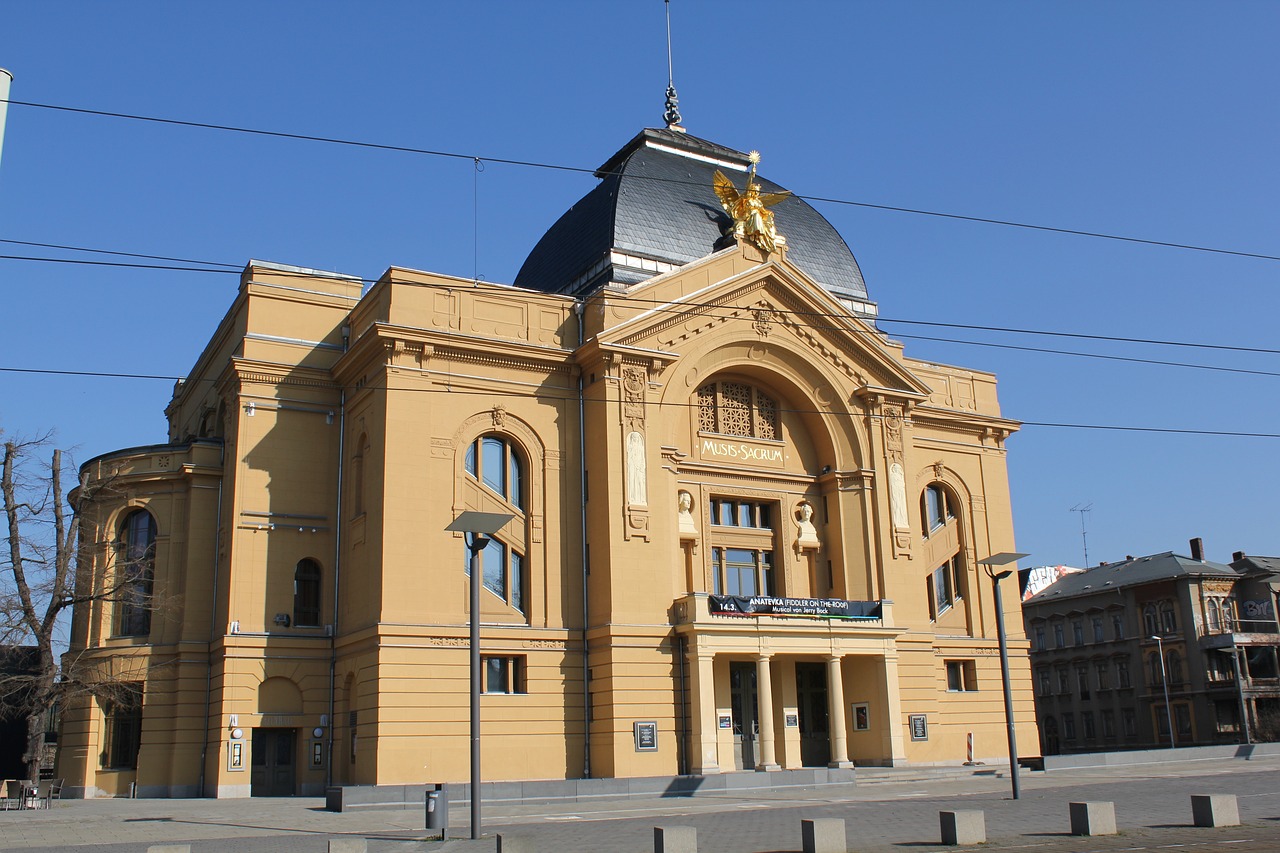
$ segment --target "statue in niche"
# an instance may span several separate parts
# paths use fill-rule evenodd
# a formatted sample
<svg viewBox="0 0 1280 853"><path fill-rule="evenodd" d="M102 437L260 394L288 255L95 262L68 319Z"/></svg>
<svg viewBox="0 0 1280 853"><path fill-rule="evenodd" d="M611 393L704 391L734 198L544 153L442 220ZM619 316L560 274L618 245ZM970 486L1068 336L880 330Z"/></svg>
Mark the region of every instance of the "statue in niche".
<svg viewBox="0 0 1280 853"><path fill-rule="evenodd" d="M795 516L798 530L796 545L797 549L814 548L821 547L813 520L814 511L812 505L808 501L803 501L797 505Z"/></svg>
<svg viewBox="0 0 1280 853"><path fill-rule="evenodd" d="M678 493L678 531L682 537L698 535L692 511L693 502L692 495L687 491L681 489Z"/></svg>

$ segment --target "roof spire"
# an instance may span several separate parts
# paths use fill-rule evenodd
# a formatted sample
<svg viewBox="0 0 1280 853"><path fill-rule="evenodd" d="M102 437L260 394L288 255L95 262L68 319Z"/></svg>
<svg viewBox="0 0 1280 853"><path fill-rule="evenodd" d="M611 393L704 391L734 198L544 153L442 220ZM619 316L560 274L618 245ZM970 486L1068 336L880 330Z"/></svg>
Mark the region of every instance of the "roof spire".
<svg viewBox="0 0 1280 853"><path fill-rule="evenodd" d="M670 0L663 0L666 12L669 82L666 91L666 97L664 117L667 128L675 131L684 132L684 128L680 126L681 116L679 111L677 94L674 83L672 60L670 14Z"/></svg>

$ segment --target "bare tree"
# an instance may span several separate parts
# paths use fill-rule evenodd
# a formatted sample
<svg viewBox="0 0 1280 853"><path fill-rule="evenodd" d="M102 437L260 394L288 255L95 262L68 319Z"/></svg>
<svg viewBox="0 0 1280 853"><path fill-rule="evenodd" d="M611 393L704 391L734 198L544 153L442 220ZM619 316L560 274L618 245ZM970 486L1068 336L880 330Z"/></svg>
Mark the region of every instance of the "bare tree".
<svg viewBox="0 0 1280 853"><path fill-rule="evenodd" d="M136 587L127 568L104 581L78 575L92 571L79 562L81 515L108 485L80 481L69 494L63 488L67 464L62 450L52 449L49 435L31 440L5 442L0 490L6 521L5 551L0 557L0 646L10 646L10 672L0 672L0 709L26 717L27 743L24 755L29 780L38 781L49 713L77 695L85 693L116 700L129 686L92 657L70 653L58 658L59 632L73 607L97 600L109 601L132 595L131 603L136 604ZM47 451L50 461L46 469L41 458Z"/></svg>

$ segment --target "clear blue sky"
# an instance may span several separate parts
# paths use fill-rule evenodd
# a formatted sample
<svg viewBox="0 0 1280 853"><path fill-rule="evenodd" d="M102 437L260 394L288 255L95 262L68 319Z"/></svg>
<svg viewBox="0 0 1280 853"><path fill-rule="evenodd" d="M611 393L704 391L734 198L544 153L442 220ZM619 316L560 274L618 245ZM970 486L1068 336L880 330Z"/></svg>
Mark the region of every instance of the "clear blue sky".
<svg viewBox="0 0 1280 853"><path fill-rule="evenodd" d="M1276 255L1280 168L1277 156L1280 3L875 3L673 0L675 76L689 132L740 149L760 149L765 175L802 194ZM16 2L0 6L0 65L15 73L12 99L593 168L643 127L660 125L667 70L661 0L509 2ZM469 161L264 138L11 106L0 169L0 238L242 264L252 258L376 277L391 264L509 283L542 232L594 182L586 174L490 164L476 177ZM1140 245L841 205L817 204L852 246L883 317L1277 349L1278 261ZM1169 550L1186 553L1188 537L1204 536L1209 558L1280 553L1275 519L1278 440L1026 427L1008 443L1018 549L1034 555L1022 564L1083 563L1078 504L1093 504L1087 519L1090 562ZM0 367L185 375L235 294L237 276L0 260ZM1137 364L905 338L909 355L996 372L1005 416L1025 421L1280 433L1280 377ZM0 429L13 436L53 428L81 460L116 448L163 441L171 381L1 374ZM894 333L1100 353L1280 373L1280 355L885 324ZM0 242L0 254L92 258Z"/></svg>

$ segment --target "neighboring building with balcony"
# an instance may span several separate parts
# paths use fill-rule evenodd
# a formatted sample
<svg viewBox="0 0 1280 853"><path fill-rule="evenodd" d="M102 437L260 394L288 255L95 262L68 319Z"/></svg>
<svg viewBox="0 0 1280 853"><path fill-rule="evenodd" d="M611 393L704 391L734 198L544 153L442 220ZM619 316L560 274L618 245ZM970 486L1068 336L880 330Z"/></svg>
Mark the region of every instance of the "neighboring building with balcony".
<svg viewBox="0 0 1280 853"><path fill-rule="evenodd" d="M1276 667L1280 636L1276 618L1275 560L1237 555L1231 566L1204 560L1200 540L1191 540L1192 558L1168 552L1093 567L1061 578L1023 603L1023 617L1031 647L1031 660L1041 747L1045 754L1150 748L1170 745L1185 746L1235 742L1280 736L1279 720L1280 674Z"/></svg>
<svg viewBox="0 0 1280 853"><path fill-rule="evenodd" d="M468 775L468 560L463 537L445 528L467 509L513 516L482 554L482 744L486 781L652 776L964 761L970 732L981 760L998 761L1006 745L993 592L977 561L1014 548L1004 441L1018 426L1001 415L992 374L914 359L880 330L854 255L831 225L799 197L773 207L785 244L736 243L712 186L716 169L745 189L749 156L671 129L643 131L601 167L597 185L545 234L511 287L392 267L367 291L358 278L254 261L244 272L237 297L168 407L169 444L106 453L82 467L96 500L83 519L84 582L117 593L75 612L70 645L137 688L114 704L83 700L66 710L59 771L84 795L219 796L318 794L327 786L464 781ZM1017 594L1003 597L1012 631L1014 696L1030 742L1031 695Z"/></svg>

